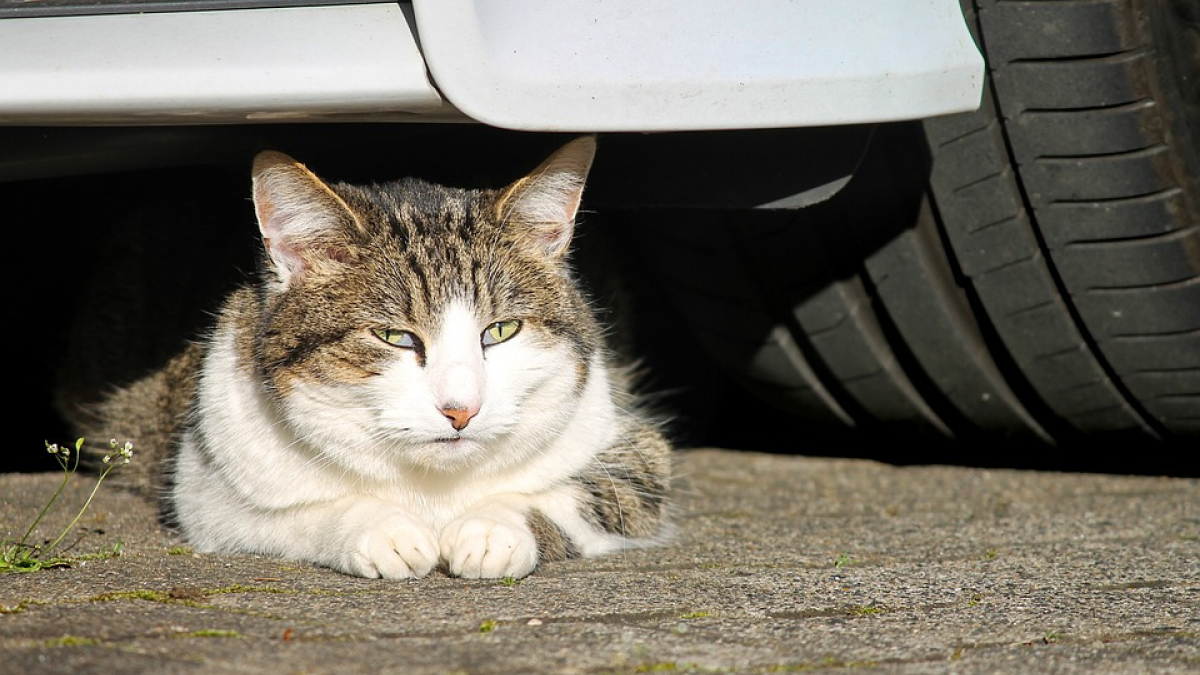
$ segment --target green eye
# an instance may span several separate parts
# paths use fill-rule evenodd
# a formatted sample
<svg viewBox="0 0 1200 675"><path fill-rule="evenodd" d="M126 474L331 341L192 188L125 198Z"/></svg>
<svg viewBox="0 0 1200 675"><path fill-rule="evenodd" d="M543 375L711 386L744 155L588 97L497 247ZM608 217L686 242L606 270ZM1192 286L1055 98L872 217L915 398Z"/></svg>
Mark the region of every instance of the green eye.
<svg viewBox="0 0 1200 675"><path fill-rule="evenodd" d="M393 346L402 348L415 349L419 343L416 337L411 332L394 329L372 329L372 333L379 339Z"/></svg>
<svg viewBox="0 0 1200 675"><path fill-rule="evenodd" d="M483 333L481 341L484 347L507 341L517 334L521 326L520 322L516 320L507 320L494 323L487 327Z"/></svg>

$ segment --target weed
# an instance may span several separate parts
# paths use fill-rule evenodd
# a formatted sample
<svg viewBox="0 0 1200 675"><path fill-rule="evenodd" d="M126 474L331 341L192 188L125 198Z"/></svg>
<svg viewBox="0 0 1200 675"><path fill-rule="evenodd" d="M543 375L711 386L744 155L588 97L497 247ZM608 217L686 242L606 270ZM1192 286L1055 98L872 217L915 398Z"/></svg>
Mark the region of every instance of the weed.
<svg viewBox="0 0 1200 675"><path fill-rule="evenodd" d="M499 624L494 620L489 619L481 622L479 626L479 634L485 634L491 632L497 628Z"/></svg>
<svg viewBox="0 0 1200 675"><path fill-rule="evenodd" d="M707 618L713 616L711 613L702 611L697 611L695 612L691 612L680 615L679 619L692 619Z"/></svg>
<svg viewBox="0 0 1200 675"><path fill-rule="evenodd" d="M841 552L833 562L833 567L838 569L855 564L858 562L849 552Z"/></svg>
<svg viewBox="0 0 1200 675"><path fill-rule="evenodd" d="M75 562L81 562L85 561L109 559L119 557L123 554L124 546L123 542L117 542L110 547L93 553L82 554L77 556L73 556L71 560Z"/></svg>
<svg viewBox="0 0 1200 675"><path fill-rule="evenodd" d="M17 614L25 611L29 606L42 603L32 600L23 600L14 605L0 605L0 615L13 614Z"/></svg>
<svg viewBox="0 0 1200 675"><path fill-rule="evenodd" d="M6 539L0 542L0 572L25 573L56 567L69 567L82 558L57 557L50 555L74 528L90 505L104 479L119 465L129 464L132 454L132 443L127 442L119 447L115 438L110 441L111 452L103 456L104 467L87 499L74 518L57 538L45 546L28 543L28 539L62 493L70 479L77 471L84 439L79 437L73 449L46 442L46 451L54 456L63 470L63 478L55 492L19 540ZM115 547L111 555L119 555L120 549ZM102 557L110 557L109 553Z"/></svg>
<svg viewBox="0 0 1200 675"><path fill-rule="evenodd" d="M515 578L511 576L507 576L499 580L499 584L508 587L513 587L519 584L520 580Z"/></svg>

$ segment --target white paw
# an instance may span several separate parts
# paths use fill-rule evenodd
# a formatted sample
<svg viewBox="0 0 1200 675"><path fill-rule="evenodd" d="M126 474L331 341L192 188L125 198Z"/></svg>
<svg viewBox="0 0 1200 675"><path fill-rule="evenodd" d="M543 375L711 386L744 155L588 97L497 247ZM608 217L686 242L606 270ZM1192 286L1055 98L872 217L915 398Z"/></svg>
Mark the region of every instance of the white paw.
<svg viewBox="0 0 1200 675"><path fill-rule="evenodd" d="M480 514L469 514L452 522L443 530L440 540L441 557L447 562L450 574L465 578L521 578L531 573L536 566L538 557L537 542L522 519L509 519L501 520Z"/></svg>
<svg viewBox="0 0 1200 675"><path fill-rule="evenodd" d="M382 513L374 512L369 522L359 518L358 531L348 533L352 546L343 571L363 577L393 579L418 578L426 576L438 563L439 555L435 537L429 528L398 508Z"/></svg>

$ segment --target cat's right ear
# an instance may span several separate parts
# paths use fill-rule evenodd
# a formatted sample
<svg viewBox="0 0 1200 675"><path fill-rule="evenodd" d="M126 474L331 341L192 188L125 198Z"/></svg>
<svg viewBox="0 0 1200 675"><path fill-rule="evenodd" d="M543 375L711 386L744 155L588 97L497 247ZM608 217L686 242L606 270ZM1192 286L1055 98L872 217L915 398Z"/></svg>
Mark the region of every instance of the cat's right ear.
<svg viewBox="0 0 1200 675"><path fill-rule="evenodd" d="M354 228L358 225L353 212L337 194L302 164L286 154L274 151L262 151L255 157L252 170L253 186L253 200L264 247L272 267L285 287L297 282L313 269L344 257L336 253L347 227Z"/></svg>

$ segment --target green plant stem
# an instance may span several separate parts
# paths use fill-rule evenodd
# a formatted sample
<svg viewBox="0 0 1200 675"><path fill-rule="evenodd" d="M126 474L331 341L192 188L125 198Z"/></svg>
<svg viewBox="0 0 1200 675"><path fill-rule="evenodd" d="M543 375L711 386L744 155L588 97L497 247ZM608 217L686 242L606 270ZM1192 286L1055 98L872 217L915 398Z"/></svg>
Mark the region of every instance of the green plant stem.
<svg viewBox="0 0 1200 675"><path fill-rule="evenodd" d="M110 464L100 475L92 491L84 504L78 512L75 517L63 532L49 545L44 550L48 552L54 549L76 525L92 501L105 477L111 472L115 465Z"/></svg>
<svg viewBox="0 0 1200 675"><path fill-rule="evenodd" d="M57 490L43 508L39 514L19 541L18 547L24 548L29 537L43 518L64 490L71 475L67 460L66 462L56 455L58 460L64 471L64 477Z"/></svg>

